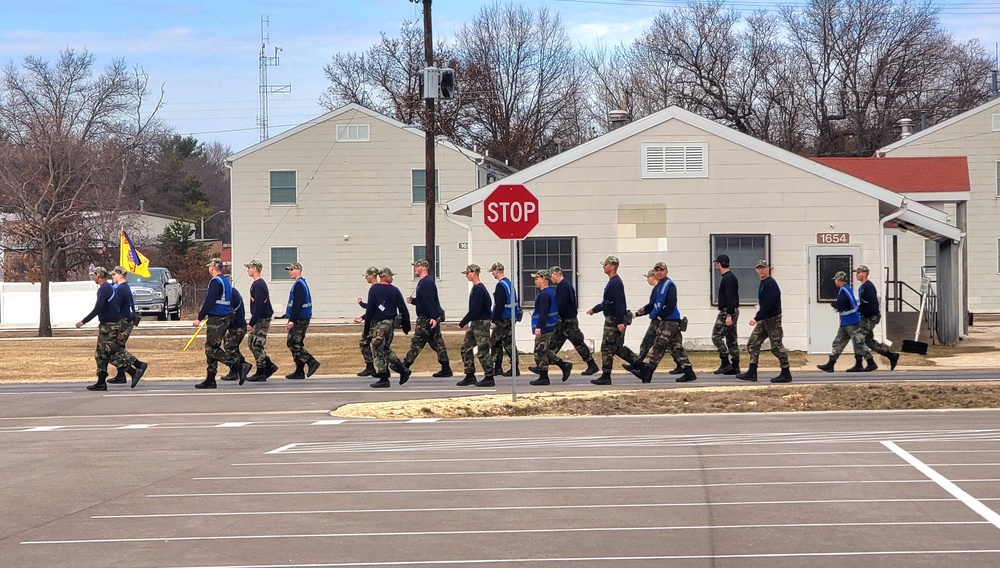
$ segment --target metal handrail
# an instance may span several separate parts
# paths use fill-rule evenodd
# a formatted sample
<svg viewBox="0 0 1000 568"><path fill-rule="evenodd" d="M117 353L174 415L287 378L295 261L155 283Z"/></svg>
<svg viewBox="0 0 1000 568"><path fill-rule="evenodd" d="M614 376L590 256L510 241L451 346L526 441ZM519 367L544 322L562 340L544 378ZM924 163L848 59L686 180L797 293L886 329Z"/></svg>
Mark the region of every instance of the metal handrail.
<svg viewBox="0 0 1000 568"><path fill-rule="evenodd" d="M914 311L919 311L919 308L902 297L904 288L909 290L915 294L919 299L920 292L905 282L897 280L890 280L886 282L886 301L887 311L891 305L894 308L890 311L898 312L902 311L902 304L904 304Z"/></svg>

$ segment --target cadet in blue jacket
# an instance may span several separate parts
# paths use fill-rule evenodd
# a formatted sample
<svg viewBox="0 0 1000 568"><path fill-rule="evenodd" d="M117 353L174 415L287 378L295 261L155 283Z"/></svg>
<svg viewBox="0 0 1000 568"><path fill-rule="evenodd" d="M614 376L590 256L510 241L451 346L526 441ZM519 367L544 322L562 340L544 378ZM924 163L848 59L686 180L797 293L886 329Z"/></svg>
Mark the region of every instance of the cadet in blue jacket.
<svg viewBox="0 0 1000 568"><path fill-rule="evenodd" d="M849 372L865 372L877 369L870 352L865 344L866 331L861 327L861 317L858 304L851 288L847 282L848 276L845 271L838 271L833 278L838 288L837 298L832 305L833 309L839 313L840 326L832 344L832 352L827 362L816 367L831 374L834 370L834 365L849 341L853 343L856 360L855 366L846 370ZM862 359L866 359L870 362L868 367L863 367L861 363Z"/></svg>
<svg viewBox="0 0 1000 568"><path fill-rule="evenodd" d="M571 374L572 364L564 361L551 349L551 341L554 336L559 316L556 304L554 291L548 286L548 279L551 274L549 270L539 270L531 275L539 292L536 298L532 315L531 324L535 339L534 358L539 378L531 381L530 384L536 386L549 385L548 368L550 364L555 365L562 371L562 381L566 381Z"/></svg>
<svg viewBox="0 0 1000 568"><path fill-rule="evenodd" d="M307 282L302 276L302 265L295 261L285 268L289 275L294 281L289 292L289 298L284 316L289 320L286 324L287 337L286 344L290 351L297 368L294 372L285 376L286 379L303 379L313 375L321 364L307 351L304 345L304 340L312 314L313 305L310 291Z"/></svg>

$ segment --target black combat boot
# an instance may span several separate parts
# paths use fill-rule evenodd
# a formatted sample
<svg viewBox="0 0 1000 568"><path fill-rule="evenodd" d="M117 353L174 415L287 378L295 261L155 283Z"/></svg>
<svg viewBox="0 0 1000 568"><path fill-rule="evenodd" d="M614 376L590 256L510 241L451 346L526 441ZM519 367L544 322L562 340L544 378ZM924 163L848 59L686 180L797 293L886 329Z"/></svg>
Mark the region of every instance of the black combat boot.
<svg viewBox="0 0 1000 568"><path fill-rule="evenodd" d="M375 382L368 385L372 388L388 388L392 385L389 380L389 373L390 372L386 371L382 373L378 373L374 375L378 380Z"/></svg>
<svg viewBox="0 0 1000 568"><path fill-rule="evenodd" d="M896 367L900 357L899 353L888 352L886 356L890 363L890 370L894 370Z"/></svg>
<svg viewBox="0 0 1000 568"><path fill-rule="evenodd" d="M642 383L651 383L653 376L656 367L650 363L646 363L641 361L636 363L639 367L639 374L637 375L640 379Z"/></svg>
<svg viewBox="0 0 1000 568"><path fill-rule="evenodd" d="M595 360L592 358L586 361L587 365L587 369L581 373L581 375L590 376L595 374L599 372L599 368L596 364Z"/></svg>
<svg viewBox="0 0 1000 568"><path fill-rule="evenodd" d="M833 373L834 371L835 364L839 357L832 355L830 355L827 362L823 364L817 366L817 368L825 372L829 373Z"/></svg>
<svg viewBox="0 0 1000 568"><path fill-rule="evenodd" d="M602 372L601 376L597 379L593 379L589 382L596 385L611 385L612 383L611 376L610 372Z"/></svg>
<svg viewBox="0 0 1000 568"><path fill-rule="evenodd" d="M675 379L675 382L688 382L695 381L697 378L692 366L689 365L684 367L684 373L679 377Z"/></svg>
<svg viewBox="0 0 1000 568"><path fill-rule="evenodd" d="M532 373L537 374L541 372L540 368L536 366L529 366L528 370Z"/></svg>
<svg viewBox="0 0 1000 568"><path fill-rule="evenodd" d="M245 360L246 359L241 359L239 370L239 379L238 383L241 387L243 385L248 377L250 371L253 367L253 365Z"/></svg>
<svg viewBox="0 0 1000 568"><path fill-rule="evenodd" d="M739 363L740 359L738 355L732 353L731 358L731 370L722 374L727 375L738 375L740 372L740 367Z"/></svg>
<svg viewBox="0 0 1000 568"><path fill-rule="evenodd" d="M544 371L540 371L538 378L529 382L530 385L535 386L545 386L550 385L550 381L548 375L548 371L546 370Z"/></svg>
<svg viewBox="0 0 1000 568"><path fill-rule="evenodd" d="M266 381L267 376L266 373L269 360L270 359L266 358L262 364L258 364L256 370L253 374L246 377L246 382L261 382Z"/></svg>
<svg viewBox="0 0 1000 568"><path fill-rule="evenodd" d="M861 356L855 355L855 364L853 367L846 369L846 372L864 372L863 360Z"/></svg>
<svg viewBox="0 0 1000 568"><path fill-rule="evenodd" d="M490 375L486 375L481 381L474 383L476 387L495 387L495 381L494 376Z"/></svg>
<svg viewBox="0 0 1000 568"><path fill-rule="evenodd" d="M409 379L412 373L413 372L399 361L391 366L392 370L399 374L399 384L402 385L406 383Z"/></svg>
<svg viewBox="0 0 1000 568"><path fill-rule="evenodd" d="M125 377L126 369L125 365L117 369L116 375L112 378L107 379L107 384L125 384L127 381Z"/></svg>
<svg viewBox="0 0 1000 568"><path fill-rule="evenodd" d="M304 379L305 377L304 371L305 365L304 363L298 363L297 361L295 371L285 376L286 379Z"/></svg>
<svg viewBox="0 0 1000 568"><path fill-rule="evenodd" d="M432 377L437 378L443 378L452 377L454 374L452 370L448 361L446 361L441 363L441 370L433 374Z"/></svg>
<svg viewBox="0 0 1000 568"><path fill-rule="evenodd" d="M502 374L502 376L507 377L520 376L519 367L515 362L510 369Z"/></svg>
<svg viewBox="0 0 1000 568"><path fill-rule="evenodd" d="M366 368L356 374L359 377L374 376L375 370L372 362L366 362Z"/></svg>
<svg viewBox="0 0 1000 568"><path fill-rule="evenodd" d="M724 375L732 370L732 365L730 362L728 354L724 355L720 354L720 367L713 372L713 374L718 375Z"/></svg>
<svg viewBox="0 0 1000 568"><path fill-rule="evenodd" d="M787 383L792 382L792 377L790 373L790 369L787 367L783 367L780 371L779 375L770 379L770 382L775 383Z"/></svg>
<svg viewBox="0 0 1000 568"><path fill-rule="evenodd" d="M227 374L220 378L220 380L225 381L234 381L239 379L239 370L240 362L235 365L228 366L230 370Z"/></svg>
<svg viewBox="0 0 1000 568"><path fill-rule="evenodd" d="M460 381L456 383L456 386L466 386L475 385L477 381L474 373L467 373L464 378Z"/></svg>
<svg viewBox="0 0 1000 568"><path fill-rule="evenodd" d="M678 363L677 363L674 369L670 370L667 374L674 375L680 375L684 373L684 370L682 366Z"/></svg>
<svg viewBox="0 0 1000 568"><path fill-rule="evenodd" d="M310 377L314 375L320 366L320 362L313 357L307 364L307 368L306 377Z"/></svg>
<svg viewBox="0 0 1000 568"><path fill-rule="evenodd" d="M556 363L556 365L562 372L562 376L561 378L563 382L566 382L571 374L573 364L563 360L561 360Z"/></svg>
<svg viewBox="0 0 1000 568"><path fill-rule="evenodd" d="M866 360L866 364L862 371L863 372L869 372L874 371L878 369L878 367L874 360L873 356L868 356L870 357Z"/></svg>
<svg viewBox="0 0 1000 568"><path fill-rule="evenodd" d="M195 385L195 389L213 389L217 388L216 379L216 372L208 372L204 381Z"/></svg>
<svg viewBox="0 0 1000 568"><path fill-rule="evenodd" d="M97 373L97 380L94 384L86 386L87 390L94 391L107 391L107 372L102 371Z"/></svg>
<svg viewBox="0 0 1000 568"><path fill-rule="evenodd" d="M736 375L736 379L747 381L756 382L758 379L757 373L758 365L754 363L750 363L745 373L741 373Z"/></svg>
<svg viewBox="0 0 1000 568"><path fill-rule="evenodd" d="M131 381L130 388L134 389L148 368L148 363L143 362L136 360L133 366L129 369L127 371L131 377Z"/></svg>

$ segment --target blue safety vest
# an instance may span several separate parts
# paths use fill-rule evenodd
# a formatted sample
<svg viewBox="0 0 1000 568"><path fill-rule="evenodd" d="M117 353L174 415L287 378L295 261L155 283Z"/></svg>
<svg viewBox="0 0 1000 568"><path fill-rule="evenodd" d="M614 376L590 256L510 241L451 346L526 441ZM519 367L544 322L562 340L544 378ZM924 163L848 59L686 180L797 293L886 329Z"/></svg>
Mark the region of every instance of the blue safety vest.
<svg viewBox="0 0 1000 568"><path fill-rule="evenodd" d="M669 286L676 286L669 278L666 278L660 293L657 297L654 303L654 309L650 316L663 320L681 320L681 315L675 304L673 311L669 314L662 314L661 311L664 306Z"/></svg>
<svg viewBox="0 0 1000 568"><path fill-rule="evenodd" d="M541 291L541 293L547 293L550 298L550 311L544 315L544 320L542 320L543 315L538 313L537 310L532 313L532 328L541 330L543 334L553 332L558 322L558 310L556 306L555 294L552 288L548 287Z"/></svg>
<svg viewBox="0 0 1000 568"><path fill-rule="evenodd" d="M858 309L858 305L852 290L849 285L845 284L840 289L838 294L844 295L848 298L851 307L849 309L842 311L838 311L840 318L840 325L843 326L854 325L860 323L861 317Z"/></svg>
<svg viewBox="0 0 1000 568"><path fill-rule="evenodd" d="M503 310L502 317L507 320L511 319L511 310L510 305L514 305L516 308L515 317L519 317L522 311L516 296L512 288L511 281L507 278L503 278L499 282L506 292L508 301Z"/></svg>
<svg viewBox="0 0 1000 568"><path fill-rule="evenodd" d="M216 301L208 313L213 316L225 316L229 315L231 310L232 288L228 279L221 275L218 275L213 278L213 281L218 281L223 289L223 293Z"/></svg>
<svg viewBox="0 0 1000 568"><path fill-rule="evenodd" d="M301 285L305 293L305 299L303 304L297 317L299 319L311 319L312 315L312 308L311 293L307 284L304 278L298 278L293 284L289 292L289 296L285 316L290 318L293 305L295 288L297 285Z"/></svg>

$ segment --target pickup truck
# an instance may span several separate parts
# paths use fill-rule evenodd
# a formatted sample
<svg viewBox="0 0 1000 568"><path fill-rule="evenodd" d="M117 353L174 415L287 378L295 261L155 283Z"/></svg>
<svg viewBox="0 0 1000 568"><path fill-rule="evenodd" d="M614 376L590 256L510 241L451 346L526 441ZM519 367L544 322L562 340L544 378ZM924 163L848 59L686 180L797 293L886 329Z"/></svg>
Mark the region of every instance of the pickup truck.
<svg viewBox="0 0 1000 568"><path fill-rule="evenodd" d="M168 318L175 321L180 319L180 313L183 297L182 285L176 280L166 268L149 268L150 277L144 277L130 272L125 277L132 291L136 311L142 314L155 314L158 320L164 321Z"/></svg>

